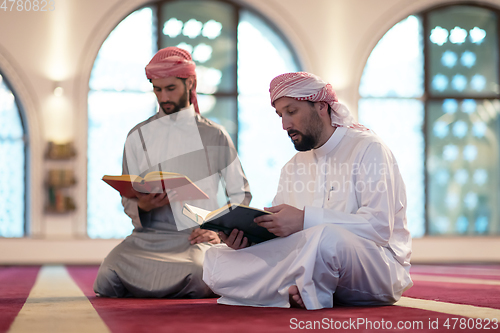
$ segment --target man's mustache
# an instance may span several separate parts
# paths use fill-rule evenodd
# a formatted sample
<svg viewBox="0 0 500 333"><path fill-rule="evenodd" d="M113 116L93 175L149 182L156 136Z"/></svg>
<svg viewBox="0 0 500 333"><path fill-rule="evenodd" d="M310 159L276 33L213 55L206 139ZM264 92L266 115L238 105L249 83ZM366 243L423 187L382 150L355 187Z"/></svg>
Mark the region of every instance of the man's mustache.
<svg viewBox="0 0 500 333"><path fill-rule="evenodd" d="M302 133L297 130L288 130L287 132L289 136L292 136L294 134L302 135Z"/></svg>

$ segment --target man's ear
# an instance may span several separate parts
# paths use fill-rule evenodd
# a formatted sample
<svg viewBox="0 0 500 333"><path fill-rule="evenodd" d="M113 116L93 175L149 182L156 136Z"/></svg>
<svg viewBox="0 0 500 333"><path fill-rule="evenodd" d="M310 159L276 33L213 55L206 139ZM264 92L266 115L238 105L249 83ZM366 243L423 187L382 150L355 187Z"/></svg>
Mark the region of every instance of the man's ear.
<svg viewBox="0 0 500 333"><path fill-rule="evenodd" d="M191 90L193 87L195 80L195 79L194 75L192 75L188 77L185 82L186 84L186 86L187 90Z"/></svg>
<svg viewBox="0 0 500 333"><path fill-rule="evenodd" d="M329 117L328 112L328 103L324 101L321 101L316 103L318 111L318 112L321 116L325 116L325 115Z"/></svg>

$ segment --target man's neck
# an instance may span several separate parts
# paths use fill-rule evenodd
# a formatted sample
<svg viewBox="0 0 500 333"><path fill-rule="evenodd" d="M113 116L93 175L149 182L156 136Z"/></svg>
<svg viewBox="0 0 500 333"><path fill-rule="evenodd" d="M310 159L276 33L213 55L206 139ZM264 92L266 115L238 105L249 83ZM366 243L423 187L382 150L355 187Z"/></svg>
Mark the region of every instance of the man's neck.
<svg viewBox="0 0 500 333"><path fill-rule="evenodd" d="M337 128L332 126L328 126L323 128L324 129L321 137L319 141L317 146L314 148L318 148L322 146L328 141L335 131L336 129Z"/></svg>
<svg viewBox="0 0 500 333"><path fill-rule="evenodd" d="M160 116L162 117L167 116L171 116L169 117L172 121L176 121L180 113L187 110L191 108L193 106L190 104L185 107L174 113L168 114L160 107Z"/></svg>

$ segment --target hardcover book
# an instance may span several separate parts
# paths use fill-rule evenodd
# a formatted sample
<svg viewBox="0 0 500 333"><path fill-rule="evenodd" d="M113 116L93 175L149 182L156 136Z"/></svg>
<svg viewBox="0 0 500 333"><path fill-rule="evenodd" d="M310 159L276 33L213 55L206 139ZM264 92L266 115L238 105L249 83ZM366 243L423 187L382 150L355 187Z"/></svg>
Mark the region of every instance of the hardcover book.
<svg viewBox="0 0 500 333"><path fill-rule="evenodd" d="M273 213L243 205L235 204L226 205L216 210L211 212L207 210L184 203L183 214L199 224L201 228L216 231L221 231L228 235L235 229L242 230L250 243L258 243L278 237L265 228L260 226L254 222L254 218L263 215Z"/></svg>
<svg viewBox="0 0 500 333"><path fill-rule="evenodd" d="M189 200L208 199L208 195L203 191L186 176L178 173L165 172L157 171L153 171L144 176L144 178L134 175L122 175L116 176L106 175L101 179L104 181L118 191L119 191L122 196L129 198L133 198L137 197L137 192L146 193L161 193L169 189L175 190L177 194L175 201Z"/></svg>

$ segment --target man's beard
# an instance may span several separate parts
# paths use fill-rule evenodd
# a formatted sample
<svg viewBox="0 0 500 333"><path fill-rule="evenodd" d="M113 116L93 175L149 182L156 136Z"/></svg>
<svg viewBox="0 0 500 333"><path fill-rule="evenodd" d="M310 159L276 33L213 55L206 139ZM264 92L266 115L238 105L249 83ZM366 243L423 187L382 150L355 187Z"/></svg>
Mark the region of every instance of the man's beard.
<svg viewBox="0 0 500 333"><path fill-rule="evenodd" d="M305 129L305 134L297 130L289 130L288 133L289 136L296 134L300 136L297 141L292 141L296 150L301 151L307 151L317 147L320 138L322 133L322 123L320 118L317 114L313 108L311 111L311 117Z"/></svg>
<svg viewBox="0 0 500 333"><path fill-rule="evenodd" d="M178 112L183 108L184 108L187 103L188 96L188 92L186 88L184 93L180 98L178 102L179 103L172 102L160 103L160 106L166 115L173 114ZM174 108L169 111L164 107L168 105L172 105Z"/></svg>

